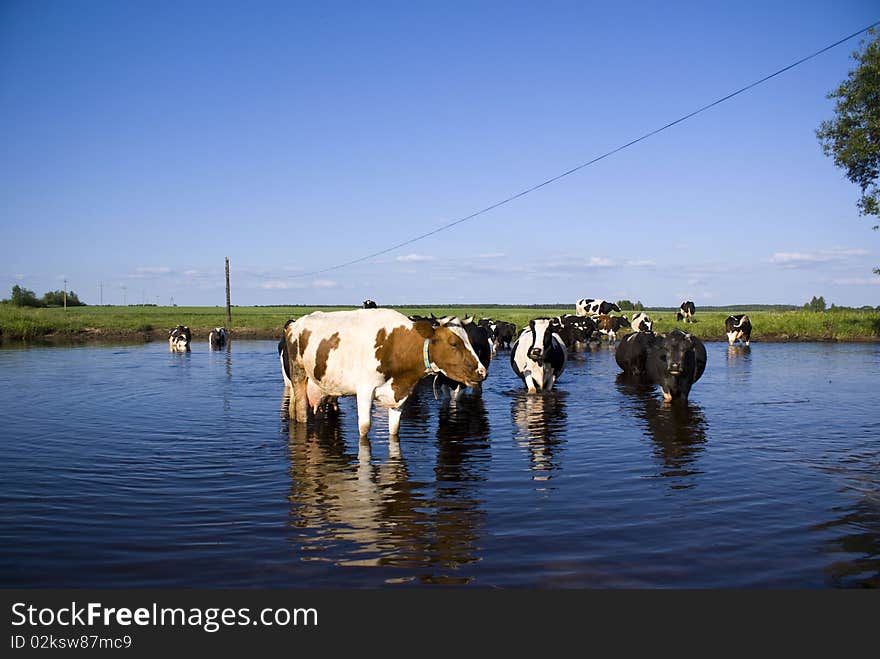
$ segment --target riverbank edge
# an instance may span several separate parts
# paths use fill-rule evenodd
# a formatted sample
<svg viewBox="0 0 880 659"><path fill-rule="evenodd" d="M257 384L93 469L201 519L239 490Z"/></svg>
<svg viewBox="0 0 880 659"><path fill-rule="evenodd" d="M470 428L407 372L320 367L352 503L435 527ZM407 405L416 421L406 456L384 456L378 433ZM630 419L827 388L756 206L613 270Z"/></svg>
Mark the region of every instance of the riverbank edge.
<svg viewBox="0 0 880 659"><path fill-rule="evenodd" d="M77 344L145 343L168 340L168 330L112 330L100 328L87 328L82 330L68 331L60 331L29 337L11 334L0 334L0 345L45 344L54 345ZM880 336L864 336L843 339L825 335L761 334L752 338L752 343L820 342L831 343L880 343ZM229 330L230 339L251 340L280 340L282 336L281 331L269 331L264 329L243 327ZM200 330L192 329L192 341L207 341L210 329ZM715 335L699 336L701 340L708 342L726 342L728 338L722 333Z"/></svg>

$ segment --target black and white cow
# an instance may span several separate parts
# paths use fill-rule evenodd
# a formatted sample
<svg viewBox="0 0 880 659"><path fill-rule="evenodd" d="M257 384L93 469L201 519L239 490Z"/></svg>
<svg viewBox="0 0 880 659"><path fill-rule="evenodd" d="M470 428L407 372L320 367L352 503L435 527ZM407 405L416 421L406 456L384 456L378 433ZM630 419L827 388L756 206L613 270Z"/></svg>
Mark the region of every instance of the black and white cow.
<svg viewBox="0 0 880 659"><path fill-rule="evenodd" d="M610 341L616 340L616 332L622 328L630 327L630 323L625 315L619 316L613 316L602 314L594 319L596 323L599 334L606 337Z"/></svg>
<svg viewBox="0 0 880 659"><path fill-rule="evenodd" d="M660 386L665 401L680 400L687 400L692 386L704 373L707 361L707 355L704 344L696 337L675 328L667 334L655 334L647 332L639 332L629 335L619 344L615 353L615 359L625 374L646 383Z"/></svg>
<svg viewBox="0 0 880 659"><path fill-rule="evenodd" d="M611 313L612 311L621 312L621 308L617 304L601 299L584 298L576 301L576 314L579 316L587 316L594 317L600 315L606 315Z"/></svg>
<svg viewBox="0 0 880 659"><path fill-rule="evenodd" d="M686 301L681 304L679 309L676 313L676 320L679 321L684 320L689 323L694 321L695 309L695 305L693 301Z"/></svg>
<svg viewBox="0 0 880 659"><path fill-rule="evenodd" d="M472 347L480 362L488 372L493 352L489 329L473 322L473 316L462 319L460 325L465 331ZM463 383L456 381L441 373L436 373L434 386L442 391L454 401L459 400L467 386ZM482 381L471 385L474 395L480 396L482 392ZM437 326L445 323L449 327L456 323L448 318L438 319L433 323Z"/></svg>
<svg viewBox="0 0 880 659"><path fill-rule="evenodd" d="M169 331L169 347L171 352L185 352L190 351L191 333L188 326L178 325L177 327Z"/></svg>
<svg viewBox="0 0 880 659"><path fill-rule="evenodd" d="M750 336L752 327L749 317L744 314L728 316L725 322L725 327L729 345L734 345L738 340L748 346L750 345Z"/></svg>
<svg viewBox="0 0 880 659"><path fill-rule="evenodd" d="M569 351L575 350L579 344L585 344L589 342L597 328L596 324L591 318L579 316L571 314L567 314L557 318L560 328L557 333Z"/></svg>
<svg viewBox="0 0 880 659"><path fill-rule="evenodd" d="M378 308L378 307L377 303L373 300L372 299L368 299L363 301L363 308L368 309L374 308Z"/></svg>
<svg viewBox="0 0 880 659"><path fill-rule="evenodd" d="M634 332L653 332L653 321L648 315L643 312L640 312L633 316L630 325Z"/></svg>
<svg viewBox="0 0 880 659"><path fill-rule="evenodd" d="M218 350L224 348L227 342L228 336L227 332L224 327L214 327L209 334L209 345L211 349Z"/></svg>
<svg viewBox="0 0 880 659"><path fill-rule="evenodd" d="M555 383L563 371L567 357L567 352L563 341L556 333L561 326L557 319L539 318L530 321L528 328L524 329L512 347L510 362L513 370L523 381L529 393L552 390Z"/></svg>
<svg viewBox="0 0 880 659"><path fill-rule="evenodd" d="M510 349L512 344L516 338L517 328L515 324L505 321L495 321L494 325L491 329L495 337L496 344L496 348L501 348Z"/></svg>

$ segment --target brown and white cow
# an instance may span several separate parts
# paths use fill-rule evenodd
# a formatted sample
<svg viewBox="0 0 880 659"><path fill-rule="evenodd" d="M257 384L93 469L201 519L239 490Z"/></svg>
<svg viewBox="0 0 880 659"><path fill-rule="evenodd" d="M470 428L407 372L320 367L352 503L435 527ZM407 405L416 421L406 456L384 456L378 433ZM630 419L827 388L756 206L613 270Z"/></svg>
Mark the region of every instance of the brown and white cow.
<svg viewBox="0 0 880 659"><path fill-rule="evenodd" d="M625 315L619 316L611 316L606 314L598 315L595 320L597 327L599 333L607 337L610 342L616 340L616 332L620 329L626 327L630 327L630 323Z"/></svg>
<svg viewBox="0 0 880 659"><path fill-rule="evenodd" d="M372 400L389 409L389 435L396 436L399 430L402 406L420 379L429 373L441 373L470 387L486 379L487 372L474 351L466 333L459 323L440 323L436 328L428 321L412 321L396 310L380 309L311 313L288 325L285 330L292 388L290 400L290 420L297 422L307 422L308 408L315 405L314 396L357 396L359 430L362 437L368 434L371 424Z"/></svg>

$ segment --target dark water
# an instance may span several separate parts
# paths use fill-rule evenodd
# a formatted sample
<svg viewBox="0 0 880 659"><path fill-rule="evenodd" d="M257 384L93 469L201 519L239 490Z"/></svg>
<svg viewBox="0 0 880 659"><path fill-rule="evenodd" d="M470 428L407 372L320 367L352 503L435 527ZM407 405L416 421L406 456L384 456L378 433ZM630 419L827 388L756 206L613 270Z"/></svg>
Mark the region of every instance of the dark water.
<svg viewBox="0 0 880 659"><path fill-rule="evenodd" d="M880 345L754 344L750 351L709 343L709 367L686 406L664 406L657 392L634 391L616 382L617 367L608 348L573 356L555 392L531 397L522 391L504 352L492 364L483 399L443 406L423 387L404 416L399 444L388 444L386 414L377 410L369 445L358 441L354 400L344 398L339 423L290 430L282 412L283 387L273 341L237 341L224 353L196 344L191 354L169 354L163 343L121 347L43 348L0 352L0 586L185 586L374 587L392 584L465 584L482 587L843 587L880 585L880 423L877 412Z"/></svg>

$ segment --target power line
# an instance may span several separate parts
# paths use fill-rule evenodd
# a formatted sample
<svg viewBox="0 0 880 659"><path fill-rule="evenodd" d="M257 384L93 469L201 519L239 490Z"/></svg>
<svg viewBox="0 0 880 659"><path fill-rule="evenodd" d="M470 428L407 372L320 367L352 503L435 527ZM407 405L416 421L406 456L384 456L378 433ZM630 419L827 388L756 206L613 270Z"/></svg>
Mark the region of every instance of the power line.
<svg viewBox="0 0 880 659"><path fill-rule="evenodd" d="M869 25L770 74L677 119L579 165L466 216L440 226L432 230L364 256L345 262L317 270L291 275L292 279L316 275L350 266L374 258L424 239L496 209L568 176L668 129L741 94L822 54L880 25L880 20Z"/></svg>

